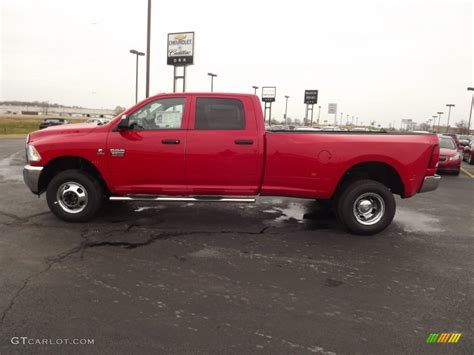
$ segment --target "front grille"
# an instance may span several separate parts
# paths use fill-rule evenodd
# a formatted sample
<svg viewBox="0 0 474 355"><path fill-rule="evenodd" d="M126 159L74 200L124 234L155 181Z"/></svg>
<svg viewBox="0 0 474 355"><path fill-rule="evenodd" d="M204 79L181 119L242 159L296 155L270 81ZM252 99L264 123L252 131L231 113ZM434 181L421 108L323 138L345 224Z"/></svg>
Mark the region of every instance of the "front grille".
<svg viewBox="0 0 474 355"><path fill-rule="evenodd" d="M445 156L440 156L439 159L439 161L446 161L447 157Z"/></svg>

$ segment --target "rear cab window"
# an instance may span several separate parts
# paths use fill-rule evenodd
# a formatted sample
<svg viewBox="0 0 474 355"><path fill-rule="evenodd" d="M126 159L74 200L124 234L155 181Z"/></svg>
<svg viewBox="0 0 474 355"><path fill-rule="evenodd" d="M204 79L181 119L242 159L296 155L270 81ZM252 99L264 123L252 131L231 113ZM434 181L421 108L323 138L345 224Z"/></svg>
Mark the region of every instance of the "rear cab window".
<svg viewBox="0 0 474 355"><path fill-rule="evenodd" d="M198 97L196 100L195 123L194 130L246 130L246 120L244 108L242 101L238 99L228 98L203 98Z"/></svg>

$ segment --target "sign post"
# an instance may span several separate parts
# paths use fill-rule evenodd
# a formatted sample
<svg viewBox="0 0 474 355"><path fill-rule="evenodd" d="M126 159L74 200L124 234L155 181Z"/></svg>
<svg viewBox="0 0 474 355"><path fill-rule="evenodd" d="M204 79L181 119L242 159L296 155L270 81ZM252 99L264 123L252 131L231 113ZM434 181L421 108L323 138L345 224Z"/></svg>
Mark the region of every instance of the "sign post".
<svg viewBox="0 0 474 355"><path fill-rule="evenodd" d="M268 109L269 113L269 117L268 121L270 126L271 126L271 110L272 102L275 102L276 94L276 87L262 87L262 94L261 99L265 106L264 107L264 122L266 121L267 111Z"/></svg>
<svg viewBox="0 0 474 355"><path fill-rule="evenodd" d="M337 126L337 103L330 103L328 106L328 114L334 114L334 126Z"/></svg>
<svg viewBox="0 0 474 355"><path fill-rule="evenodd" d="M186 69L188 65L194 65L194 41L195 37L194 32L183 32L179 33L168 33L167 54L167 64L174 66L173 92L176 92L177 81L182 78L183 82L182 91L186 92ZM178 67L182 67L182 74L178 75Z"/></svg>
<svg viewBox="0 0 474 355"><path fill-rule="evenodd" d="M305 122L304 121L305 126L307 126L308 116L309 111L311 111L311 127L313 124L313 110L314 104L317 104L318 98L318 90L305 90L304 101L306 105Z"/></svg>

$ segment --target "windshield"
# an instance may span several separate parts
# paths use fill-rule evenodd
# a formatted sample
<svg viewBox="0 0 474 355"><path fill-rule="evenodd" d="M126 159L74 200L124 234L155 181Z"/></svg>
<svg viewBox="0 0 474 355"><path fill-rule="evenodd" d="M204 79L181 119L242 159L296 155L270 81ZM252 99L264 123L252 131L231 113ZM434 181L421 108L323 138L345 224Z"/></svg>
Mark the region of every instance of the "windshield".
<svg viewBox="0 0 474 355"><path fill-rule="evenodd" d="M452 149L456 149L454 142L451 138L445 137L447 138L441 137L440 140L440 148Z"/></svg>

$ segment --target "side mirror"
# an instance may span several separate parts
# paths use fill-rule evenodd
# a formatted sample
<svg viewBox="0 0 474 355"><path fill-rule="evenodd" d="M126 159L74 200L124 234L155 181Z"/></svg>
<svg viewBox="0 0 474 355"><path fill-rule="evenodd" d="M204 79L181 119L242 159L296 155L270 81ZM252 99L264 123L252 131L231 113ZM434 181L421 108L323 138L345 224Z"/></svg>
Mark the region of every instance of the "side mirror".
<svg viewBox="0 0 474 355"><path fill-rule="evenodd" d="M118 129L121 130L126 130L130 128L129 125L129 117L127 115L123 115L117 126Z"/></svg>

